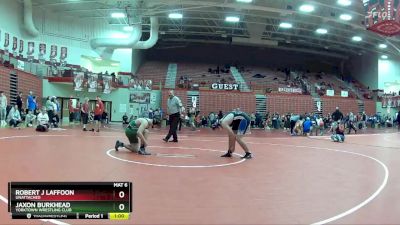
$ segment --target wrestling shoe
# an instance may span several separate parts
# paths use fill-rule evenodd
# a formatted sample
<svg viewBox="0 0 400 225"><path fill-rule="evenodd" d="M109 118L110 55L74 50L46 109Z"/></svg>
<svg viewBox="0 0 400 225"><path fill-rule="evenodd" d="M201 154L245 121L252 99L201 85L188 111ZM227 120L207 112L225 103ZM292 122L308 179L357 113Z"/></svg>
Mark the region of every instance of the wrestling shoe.
<svg viewBox="0 0 400 225"><path fill-rule="evenodd" d="M232 153L233 152L229 151L227 153L221 156L222 157L232 157Z"/></svg>
<svg viewBox="0 0 400 225"><path fill-rule="evenodd" d="M168 139L164 138L162 140L166 142L168 142Z"/></svg>
<svg viewBox="0 0 400 225"><path fill-rule="evenodd" d="M115 144L115 149L117 152L119 147L123 147L125 145L123 143L118 140L117 140Z"/></svg>
<svg viewBox="0 0 400 225"><path fill-rule="evenodd" d="M240 158L243 159L251 159L252 157L252 153L248 152L242 157Z"/></svg>
<svg viewBox="0 0 400 225"><path fill-rule="evenodd" d="M147 152L146 152L144 148L140 148L138 152L139 155L151 155L151 153Z"/></svg>

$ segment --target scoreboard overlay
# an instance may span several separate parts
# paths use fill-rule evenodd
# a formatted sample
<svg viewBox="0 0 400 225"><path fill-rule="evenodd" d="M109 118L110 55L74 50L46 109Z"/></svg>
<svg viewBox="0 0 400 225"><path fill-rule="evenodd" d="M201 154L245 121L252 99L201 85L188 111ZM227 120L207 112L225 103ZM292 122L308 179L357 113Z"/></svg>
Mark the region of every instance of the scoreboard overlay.
<svg viewBox="0 0 400 225"><path fill-rule="evenodd" d="M123 220L129 219L132 209L132 182L8 182L8 198L9 200L8 209L13 219L100 219Z"/></svg>

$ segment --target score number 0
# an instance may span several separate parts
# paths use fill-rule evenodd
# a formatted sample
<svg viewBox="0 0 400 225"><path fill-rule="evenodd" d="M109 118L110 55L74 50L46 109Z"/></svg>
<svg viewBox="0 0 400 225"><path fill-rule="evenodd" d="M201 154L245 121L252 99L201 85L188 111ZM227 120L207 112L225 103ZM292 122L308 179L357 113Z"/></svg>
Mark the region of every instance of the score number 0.
<svg viewBox="0 0 400 225"><path fill-rule="evenodd" d="M119 196L122 200L125 196L125 195L124 191L120 191L119 194ZM119 204L119 210L123 211L125 209L125 205L123 204Z"/></svg>

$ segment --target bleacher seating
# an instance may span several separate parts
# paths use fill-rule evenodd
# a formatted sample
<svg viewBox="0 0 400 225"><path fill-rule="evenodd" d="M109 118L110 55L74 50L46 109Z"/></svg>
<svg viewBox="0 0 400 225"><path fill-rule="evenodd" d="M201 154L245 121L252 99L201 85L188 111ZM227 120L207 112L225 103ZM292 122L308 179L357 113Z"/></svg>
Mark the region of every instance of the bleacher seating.
<svg viewBox="0 0 400 225"><path fill-rule="evenodd" d="M138 72L137 73L138 78L144 80L152 80L153 84L157 84L161 82L163 85L165 82L165 80L169 63L168 62L154 61L147 61L140 67Z"/></svg>
<svg viewBox="0 0 400 225"><path fill-rule="evenodd" d="M325 96L326 94L326 90L334 90L335 97L336 96L341 96L341 90L345 90L349 92L349 97L355 98L356 94L346 87L345 81L341 81L341 80L336 78L334 75L328 74L310 73L306 73L305 76L308 83L316 88L317 94L318 92L320 96Z"/></svg>
<svg viewBox="0 0 400 225"><path fill-rule="evenodd" d="M0 90L3 91L9 100L9 103L14 103L15 99L11 99L10 96L10 79L11 73L16 75L18 82L17 87L18 85L18 89L17 92L22 92L25 96L30 92L28 91L33 91L34 95L38 98L40 103L41 102L42 96L42 82L41 78L36 76L32 74L27 73L23 71L17 70L0 65Z"/></svg>
<svg viewBox="0 0 400 225"><path fill-rule="evenodd" d="M177 78L177 83L178 87L183 87L185 82L184 80L185 76L189 81L190 84L199 84L200 87L204 87L208 88L213 83L219 83L217 82L226 83L234 83L234 79L230 73L225 73L221 72L219 73L215 73L209 72L210 64L196 63L178 63Z"/></svg>
<svg viewBox="0 0 400 225"><path fill-rule="evenodd" d="M264 91L268 89L269 89L273 92L277 92L279 87L285 87L287 86L287 82L283 81L286 79L286 75L282 72L274 70L268 68L258 67L248 67L250 68L245 68L245 70L241 72L243 77L247 82L249 87L254 90L260 90ZM259 78L253 77L258 74L262 75L260 76L266 76L263 78Z"/></svg>

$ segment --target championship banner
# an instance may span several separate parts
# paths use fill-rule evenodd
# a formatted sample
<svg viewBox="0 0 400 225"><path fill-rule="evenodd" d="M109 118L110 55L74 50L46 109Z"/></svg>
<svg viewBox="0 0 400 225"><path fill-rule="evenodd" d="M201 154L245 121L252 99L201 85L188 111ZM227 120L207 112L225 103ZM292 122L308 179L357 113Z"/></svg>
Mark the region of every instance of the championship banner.
<svg viewBox="0 0 400 225"><path fill-rule="evenodd" d="M61 49L60 60L64 61L67 57L68 52L67 47L61 47Z"/></svg>
<svg viewBox="0 0 400 225"><path fill-rule="evenodd" d="M279 93L280 92L293 93L302 94L302 89L300 88L278 88Z"/></svg>
<svg viewBox="0 0 400 225"><path fill-rule="evenodd" d="M46 54L46 44L42 43L40 44L39 45L39 55L41 55L42 56Z"/></svg>
<svg viewBox="0 0 400 225"><path fill-rule="evenodd" d="M386 108L387 106L387 99L388 98L384 97L382 99L382 108Z"/></svg>
<svg viewBox="0 0 400 225"><path fill-rule="evenodd" d="M76 72L78 73L74 73L74 90L77 91L82 91L84 82L84 73L82 72Z"/></svg>
<svg viewBox="0 0 400 225"><path fill-rule="evenodd" d="M13 52L16 52L17 48L17 37L13 37L13 47L12 48Z"/></svg>
<svg viewBox="0 0 400 225"><path fill-rule="evenodd" d="M103 74L103 93L107 94L111 93L111 85L112 77L110 76L104 76Z"/></svg>
<svg viewBox="0 0 400 225"><path fill-rule="evenodd" d="M387 108L385 107L392 108L400 107L400 96L383 96L382 99L382 108Z"/></svg>
<svg viewBox="0 0 400 225"><path fill-rule="evenodd" d="M25 41L21 40L19 42L19 54L22 54L24 49L24 42Z"/></svg>
<svg viewBox="0 0 400 225"><path fill-rule="evenodd" d="M5 33L4 46L6 48L8 48L9 44L9 37L10 37L9 33Z"/></svg>
<svg viewBox="0 0 400 225"><path fill-rule="evenodd" d="M128 86L132 89L135 90L152 90L152 80L145 80L131 79L129 82Z"/></svg>
<svg viewBox="0 0 400 225"><path fill-rule="evenodd" d="M329 96L334 96L334 90L326 90L326 95Z"/></svg>
<svg viewBox="0 0 400 225"><path fill-rule="evenodd" d="M192 107L195 108L197 107L197 103L198 97L196 96L192 96L191 99L192 103Z"/></svg>
<svg viewBox="0 0 400 225"><path fill-rule="evenodd" d="M53 59L57 57L57 46L55 45L51 45L51 49L50 58Z"/></svg>
<svg viewBox="0 0 400 225"><path fill-rule="evenodd" d="M348 97L348 91L343 91L342 89L341 93L341 97Z"/></svg>
<svg viewBox="0 0 400 225"><path fill-rule="evenodd" d="M400 107L400 96L383 96L382 99L382 108L387 108L385 107L392 108Z"/></svg>
<svg viewBox="0 0 400 225"><path fill-rule="evenodd" d="M98 74L89 74L88 81L88 92L96 92L98 87Z"/></svg>
<svg viewBox="0 0 400 225"><path fill-rule="evenodd" d="M25 62L21 60L18 60L17 63L17 69L18 69L23 71L25 68L24 62L25 64Z"/></svg>
<svg viewBox="0 0 400 225"><path fill-rule="evenodd" d="M317 109L320 113L322 110L322 102L321 101L317 101Z"/></svg>
<svg viewBox="0 0 400 225"><path fill-rule="evenodd" d="M28 56L32 56L34 53L34 44L36 43L32 42L28 42L28 46L27 53Z"/></svg>
<svg viewBox="0 0 400 225"><path fill-rule="evenodd" d="M142 92L134 92L130 94L130 98L129 102L132 103L149 104L150 102L151 95L150 93Z"/></svg>

